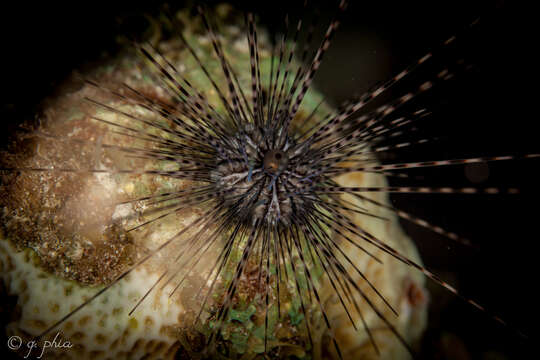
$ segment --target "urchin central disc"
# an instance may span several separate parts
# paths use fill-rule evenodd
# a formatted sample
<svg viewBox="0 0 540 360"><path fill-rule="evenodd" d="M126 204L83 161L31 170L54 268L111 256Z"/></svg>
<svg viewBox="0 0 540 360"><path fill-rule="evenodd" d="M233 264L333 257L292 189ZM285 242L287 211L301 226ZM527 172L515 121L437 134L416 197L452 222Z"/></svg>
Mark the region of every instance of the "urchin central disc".
<svg viewBox="0 0 540 360"><path fill-rule="evenodd" d="M283 171L287 167L288 161L288 157L283 151L279 150L271 150L266 153L263 162L263 166L266 171L272 173L277 173Z"/></svg>
<svg viewBox="0 0 540 360"><path fill-rule="evenodd" d="M297 166L299 153L291 154L291 149L295 149L295 142L288 137L278 145L275 139L280 137L270 128L259 128L252 126L247 126L236 134L228 141L223 143L222 151L217 153L217 166L211 171L211 177L216 187L217 194L222 204L228 207L240 217L248 221L255 219L265 220L270 223L288 224L294 207L301 210L304 203L302 188L306 185L301 181L306 175L305 168Z"/></svg>

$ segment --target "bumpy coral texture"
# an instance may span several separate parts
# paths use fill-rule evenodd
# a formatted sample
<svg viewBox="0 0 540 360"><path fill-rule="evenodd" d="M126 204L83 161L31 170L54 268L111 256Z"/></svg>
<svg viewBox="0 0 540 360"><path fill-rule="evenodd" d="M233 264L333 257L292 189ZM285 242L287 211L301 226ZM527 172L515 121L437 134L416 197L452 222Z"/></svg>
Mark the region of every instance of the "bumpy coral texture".
<svg viewBox="0 0 540 360"><path fill-rule="evenodd" d="M18 335L28 340L45 329L115 278L144 255L175 235L202 212L202 208L194 207L132 232L125 230L150 218L128 216L141 211L139 203L117 204L128 199L185 188L190 182L136 174L122 175L51 172L33 174L7 175L2 196L4 235L0 241L1 277L10 295L16 295L20 317L6 327L8 335ZM203 278L213 263L209 260L201 262L198 273L190 275L174 297L168 297L175 283L155 290L130 317L128 312L174 258L176 243L165 251L160 253L50 333L51 338L58 332L75 346L70 349L47 349L44 358L106 359L173 358L177 353L188 358L197 358L206 334L204 325L192 326L202 299L194 294L209 287ZM97 107L82 100L87 97L138 116L155 117L151 112L131 106L88 85L81 85L75 90L68 87L64 94L50 101L45 108L41 126L35 129L30 140L20 139L20 152L11 160L19 166L91 169L157 168L146 160L128 158L102 144L145 146L143 142L114 133L105 124L90 120L92 115L117 124L134 126L126 117ZM360 286L409 343L419 339L426 324L426 295L423 276L402 263L366 245L384 264L379 264L348 243L341 244L358 267L399 313L396 318L353 269L348 269ZM408 356L405 349L365 302L359 300L361 311L381 351L377 356L361 323L357 321L358 331L354 330L329 283L323 282L320 293L335 330L336 338L346 359L394 359ZM112 87L123 82L154 98L169 102L166 94L140 60L129 54L93 71L89 76L105 86ZM222 335L235 356L250 359L263 351L260 328L265 315L260 306L248 303L231 314L234 319ZM352 215L353 222L413 260L420 261L414 245L401 229L397 218L386 210L347 196L347 198L388 221L358 215ZM271 330L277 335L269 338L270 347L280 346L279 358L294 355L300 358L306 356L303 324L294 298L283 299L289 311L279 319L271 321ZM185 48L176 40L159 43L159 47L172 63L212 100L217 97ZM245 39L236 26L224 26L223 40L231 61L239 69L249 69L249 53ZM307 310L313 333L315 358L336 357L317 305ZM385 186L386 180L380 175L353 173L337 179L339 183L348 186ZM208 38L187 26L184 30L189 41L196 43L203 62L215 64ZM261 32L260 39L263 76L268 72L268 45ZM311 113L321 96L313 91L304 100L304 114ZM253 297L242 295L250 292L249 278L243 278L238 298L253 301ZM202 317L203 323L215 309L218 301L209 304ZM250 74L239 72L240 82L248 87ZM388 203L386 194L370 194L379 202Z"/></svg>

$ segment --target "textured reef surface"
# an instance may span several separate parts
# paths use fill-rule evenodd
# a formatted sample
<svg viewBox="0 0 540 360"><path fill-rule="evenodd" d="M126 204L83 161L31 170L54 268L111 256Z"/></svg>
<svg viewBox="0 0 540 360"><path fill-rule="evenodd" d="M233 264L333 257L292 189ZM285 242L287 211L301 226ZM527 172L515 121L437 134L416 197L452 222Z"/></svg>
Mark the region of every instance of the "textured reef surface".
<svg viewBox="0 0 540 360"><path fill-rule="evenodd" d="M254 359L266 352L265 357L310 359L337 358L317 302L311 302L303 313L292 277L284 281L280 294L281 314L277 310L275 293L267 309L259 276L260 258L250 259L236 291L231 309L221 325L216 342L217 353L205 353L205 343L217 324L215 320L235 264L229 265L213 288L207 278L221 248L211 248L179 284L181 276L164 285L156 286L132 314L127 314L166 271L170 273L187 268L184 262L177 263L175 259L187 240L194 237L199 229L187 226L205 212L204 206L196 205L163 217L160 221L146 223L165 211L148 211L149 205L143 201L128 201L158 194L188 190L193 181L145 174L146 170L168 170L171 165L169 161L143 158L118 150L122 148L150 149L153 143L122 134L122 126L167 140L169 135L153 126L132 119L146 119L167 129L173 128L170 122L130 100L124 84L153 100L178 107L149 65L132 51L126 52L83 75L90 83L75 77L67 81L59 95L45 101L39 123L25 124L27 130L18 135L2 156L3 167L51 169L47 171L24 171L3 174L1 183L2 233L0 244L0 278L3 282L3 295L17 297L12 318L5 326L9 336L16 335L28 342L100 290L169 239L178 238L82 309L51 331L46 338L52 339L58 333L72 344L72 348L46 349L43 358L74 358L78 359L201 358L208 357ZM422 274L369 244L364 247L375 257L368 256L334 232L335 239L361 272L400 315L395 315L349 263L348 270L356 283L409 344L419 339L426 325L427 297ZM319 295L333 328L335 338L345 359L393 359L407 357L407 350L365 301L359 301L360 311L381 353L377 354L363 325L358 321L354 329L334 290L320 268L314 267L313 276L320 282ZM350 195L343 195L343 199L384 220L360 214L348 215L352 222L414 261L420 262L415 246L402 230L395 215L386 209ZM177 38L161 39L161 29L156 27L150 43L222 113L218 96L185 46ZM243 31L237 26L238 16L226 5L214 10L221 25L220 39L230 62L237 71L239 84L249 93L251 78L249 48ZM199 18L192 18L187 10L176 15L184 26L182 31L214 78L224 86L220 67L213 54L212 44ZM320 121L322 114L331 109L318 92L310 90L292 124L298 128ZM335 182L343 186L384 187L387 183L383 175L358 172L340 176ZM270 70L270 46L265 33L259 29L258 35L261 76L268 77ZM373 193L365 196L388 205L386 193ZM239 260L242 254L241 247L231 250L231 258ZM229 228L221 233L218 242L225 243L230 233ZM310 323L313 349L308 340L305 323ZM120 169L138 169L141 173L121 173ZM313 111L313 117L308 124L302 123ZM20 348L19 355L25 356L27 348Z"/></svg>

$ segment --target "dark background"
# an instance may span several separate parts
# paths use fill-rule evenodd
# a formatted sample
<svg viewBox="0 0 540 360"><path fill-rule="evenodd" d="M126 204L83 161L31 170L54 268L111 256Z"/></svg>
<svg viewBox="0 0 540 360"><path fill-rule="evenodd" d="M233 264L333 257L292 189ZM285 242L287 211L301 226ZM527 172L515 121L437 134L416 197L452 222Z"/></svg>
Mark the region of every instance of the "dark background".
<svg viewBox="0 0 540 360"><path fill-rule="evenodd" d="M528 66L535 46L525 18L530 10L494 1L456 1L368 2L352 1L316 79L316 87L336 104L393 75L455 33L463 33L457 45L441 52L433 62L402 85L391 91L390 95L399 95L459 58L475 66L469 71L458 70L455 81L436 86L433 92L418 99L416 105L422 104L434 112L434 116L418 124L419 130L415 135L440 136L440 142L387 156L386 162L457 158L481 155L517 155L529 152L540 152L537 137L534 68ZM538 192L535 188L539 160L520 160L488 164L489 176L480 182L471 182L462 166L411 171L411 175L424 175L425 180L393 183L457 186L510 186L522 189L521 195L392 195L396 206L470 239L480 246L480 251L458 245L426 230L404 223L406 230L416 241L426 265L442 277L458 287L463 294L476 300L526 334L533 337L534 295L536 267L537 217ZM3 144L22 120L34 117L40 100L52 93L72 71L99 62L118 51L117 36L144 26L143 14L158 14L156 5L136 6L110 2L106 6L91 2L66 5L31 5L22 3L1 12L1 65L0 138ZM523 340L510 328L502 326L438 286L430 282L431 300L430 324L418 358L433 359L525 359L535 339ZM296 17L302 6L293 1L274 1L257 5L236 1L239 8L255 10L261 17L261 22L273 27L281 24L286 10ZM335 9L333 1L309 5L309 12L315 9L321 11L321 30ZM462 30L480 14L482 21L470 31ZM471 167L466 172L481 175L485 168ZM449 341L449 350L444 350L444 341Z"/></svg>

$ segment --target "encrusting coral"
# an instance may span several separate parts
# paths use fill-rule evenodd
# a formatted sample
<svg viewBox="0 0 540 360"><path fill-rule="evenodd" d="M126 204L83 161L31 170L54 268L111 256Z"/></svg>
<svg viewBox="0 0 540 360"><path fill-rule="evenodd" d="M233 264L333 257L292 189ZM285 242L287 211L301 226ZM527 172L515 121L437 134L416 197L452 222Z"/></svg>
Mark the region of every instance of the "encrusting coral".
<svg viewBox="0 0 540 360"><path fill-rule="evenodd" d="M135 106L121 97L112 95L112 91L127 95L119 84L124 83L149 98L176 106L143 59L129 52L85 75L92 83L73 79L62 94L46 102L40 123L12 143L3 163L16 168L48 168L52 170L3 174L1 199L3 231L0 247L1 278L8 294L17 296L17 318L6 326L7 334L19 336L27 342L78 306L166 241L176 236L205 211L203 206L195 205L148 224L144 223L165 212L145 213L146 204L127 200L188 189L192 181L143 174L144 170L167 169L168 162L128 156L117 149L121 147L144 148L152 145L141 139L121 135L120 127L132 127L151 135L160 133L153 126L131 120L130 116L166 122L151 111ZM187 275L179 288L169 297L180 279L155 288L130 316L130 311L166 270L172 273L183 265L171 266L184 243L200 229L190 228L173 242L49 333L46 338L52 339L58 333L72 344L71 348L48 348L43 358L112 359L163 358L201 358L207 338L217 324L214 320L234 267L227 268L222 281L212 289L206 278L220 252L212 248ZM275 298L268 310L268 321L265 326L265 307L260 282L258 258L248 262L233 300L233 306L221 327L216 352L224 358L253 359L265 351L265 336L268 356L279 358L338 358L316 302L308 306L305 318L291 278L280 293L281 313L278 318ZM408 343L418 341L426 324L427 295L422 274L367 243L365 247L383 264L336 236L344 252L350 255L356 266L400 315L395 315L354 269L349 271L357 284ZM318 272L319 292L344 359L394 359L407 356L407 350L365 301L359 298L360 310L380 352L378 356L363 325L358 320L355 331L330 282ZM350 216L352 222L409 258L420 262L415 246L403 232L395 215L385 208L343 194L344 199L377 217L354 214ZM178 39L154 40L154 46L214 104L219 104L218 96L185 46ZM230 9L225 6L217 9L219 20L226 23L221 30L220 39L230 62L238 69L249 69L250 55L244 32L231 21ZM178 16L184 24L183 33L216 79L221 79L208 35L201 35L202 24L181 11ZM383 175L368 173L350 173L335 180L343 186L383 187L387 184ZM261 77L267 77L270 71L270 45L263 32L258 30ZM322 96L312 90L304 100L298 119L305 119L316 107ZM251 73L238 70L239 83L249 89ZM368 197L388 205L386 193L372 193ZM320 121L320 113L331 108L324 103L315 112L314 121ZM106 170L137 169L142 173L111 173ZM307 320L311 326L313 350L309 343L305 326ZM213 294L198 317L206 292L211 290ZM240 249L233 249L231 258L240 259ZM89 169L103 169L102 173L84 171ZM226 230L221 236L224 243L228 235ZM67 173L61 169L78 169ZM18 351L24 356L26 347Z"/></svg>

